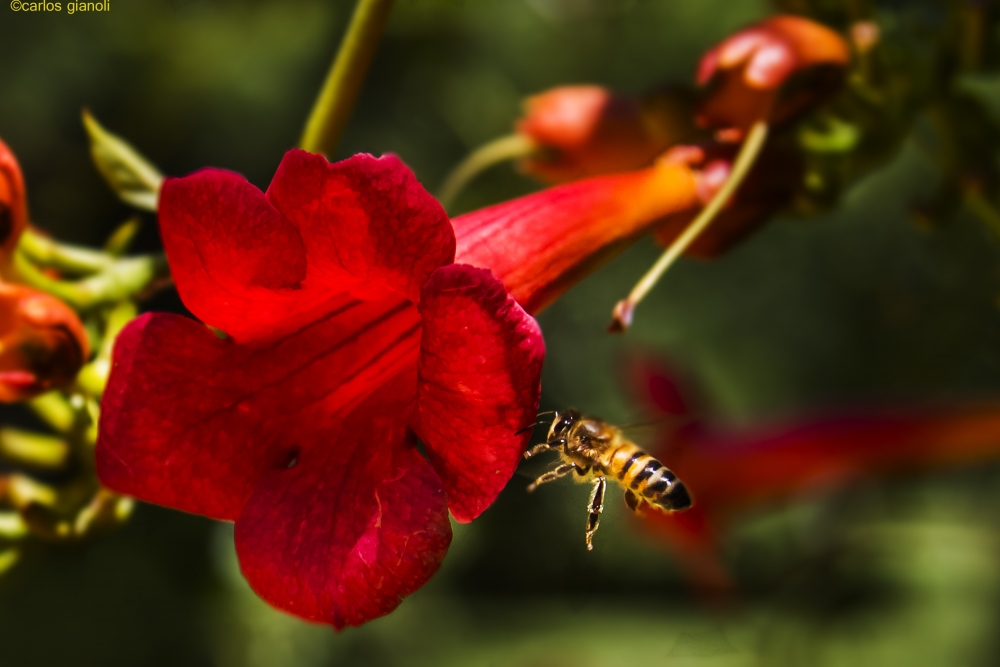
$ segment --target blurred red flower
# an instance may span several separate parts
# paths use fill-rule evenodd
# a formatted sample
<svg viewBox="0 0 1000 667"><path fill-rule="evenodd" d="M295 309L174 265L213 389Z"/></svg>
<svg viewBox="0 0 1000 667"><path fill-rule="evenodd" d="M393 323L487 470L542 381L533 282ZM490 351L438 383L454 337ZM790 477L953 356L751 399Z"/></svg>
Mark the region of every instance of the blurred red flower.
<svg viewBox="0 0 1000 667"><path fill-rule="evenodd" d="M688 485L696 504L684 513L647 512L648 525L667 540L693 583L705 593L728 588L731 582L719 556L720 534L739 515L757 507L820 490L830 491L867 477L897 475L1000 458L1000 411L995 403L971 404L959 406L904 407L836 414L732 431L707 426L689 418L651 450ZM640 371L644 388L661 413L676 416L686 411L675 382L661 365L646 364Z"/></svg>
<svg viewBox="0 0 1000 667"><path fill-rule="evenodd" d="M436 571L451 540L448 509L459 522L471 521L491 503L513 473L530 434L516 432L535 419L544 346L538 326L489 271L454 262L455 234L444 211L397 158L360 155L336 164L297 149L285 156L265 194L234 173L210 169L164 183L160 206L161 232L180 296L191 312L222 335L187 317L149 313L132 322L119 336L102 408L96 466L104 485L148 501L236 523L236 546L242 570L255 591L272 604L303 617L339 626L358 625L392 610ZM422 441L427 459L417 449L416 436Z"/></svg>

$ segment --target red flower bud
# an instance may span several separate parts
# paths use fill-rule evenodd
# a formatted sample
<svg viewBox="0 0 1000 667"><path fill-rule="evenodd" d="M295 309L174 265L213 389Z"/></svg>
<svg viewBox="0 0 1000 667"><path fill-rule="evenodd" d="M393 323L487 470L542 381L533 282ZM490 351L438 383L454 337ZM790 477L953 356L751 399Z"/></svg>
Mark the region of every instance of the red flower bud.
<svg viewBox="0 0 1000 667"><path fill-rule="evenodd" d="M19 165L14 155L4 142L0 139L0 251L5 256L9 256L17 244L20 235L27 223L27 207L23 179Z"/></svg>
<svg viewBox="0 0 1000 667"><path fill-rule="evenodd" d="M536 154L523 160L521 166L524 171L547 182L562 183L590 176L628 171L651 165L656 156L675 143L689 140L695 130L690 120L693 104L680 92L664 92L643 100L614 94L602 87L593 85L559 87L528 98L525 103L525 116L517 122L517 132L531 139L539 149Z"/></svg>
<svg viewBox="0 0 1000 667"><path fill-rule="evenodd" d="M802 17L786 15L773 17L739 31L705 54L699 65L697 79L699 85L711 84L711 89L699 107L698 122L704 126L718 129L723 139L737 141L756 120L766 120L773 125L786 122L822 101L838 88L850 59L850 50L847 43L840 35L826 27Z"/></svg>
<svg viewBox="0 0 1000 667"><path fill-rule="evenodd" d="M44 392L66 385L73 380L89 354L89 346L82 324L74 311L54 297L22 286L0 283L0 402L14 402L26 400Z"/></svg>

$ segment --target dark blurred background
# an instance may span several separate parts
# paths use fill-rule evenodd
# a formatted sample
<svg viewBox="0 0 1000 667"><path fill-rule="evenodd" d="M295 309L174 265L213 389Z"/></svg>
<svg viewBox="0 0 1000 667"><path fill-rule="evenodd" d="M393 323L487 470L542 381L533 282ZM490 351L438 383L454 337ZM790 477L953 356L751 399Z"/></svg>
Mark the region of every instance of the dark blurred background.
<svg viewBox="0 0 1000 667"><path fill-rule="evenodd" d="M237 571L230 526L144 504L118 533L77 547L36 545L0 581L0 665L380 666L855 665L1000 665L1000 467L984 465L859 484L752 511L725 535L723 559L737 582L737 601L721 609L692 594L665 543L626 514L614 493L591 554L583 546L586 488L557 483L529 497L523 489L538 466L527 466L480 521L455 528L455 542L436 578L388 617L338 634L272 610L254 596ZM682 373L699 416L733 429L814 411L928 400L957 401L1000 397L1000 242L987 226L967 213L929 232L912 224L913 201L939 178L932 160L909 139L878 169L850 187L834 211L807 219L780 219L718 262L681 261L640 310L634 329L621 338L604 333L612 306L657 256L652 241L640 242L540 315L548 346L542 409L574 407L624 425L649 418L622 370L639 355L664 358ZM69 241L97 245L129 215L92 168L80 116L84 106L169 174L180 175L208 165L234 169L264 188L286 149L294 146L354 4L345 0L113 0L109 14L18 14L0 6L0 134L22 161L34 223ZM399 0L339 154L396 152L432 191L469 150L510 130L523 97L557 84L594 82L633 94L667 83L689 83L700 53L735 29L774 10L767 2L749 0ZM457 205L465 211L531 191L540 186L503 165L476 180ZM152 216L139 242L142 250L159 244ZM932 26L944 3L925 3L920 11ZM180 310L176 296L164 295L151 307ZM886 21L908 10L906 3L887 3Z"/></svg>

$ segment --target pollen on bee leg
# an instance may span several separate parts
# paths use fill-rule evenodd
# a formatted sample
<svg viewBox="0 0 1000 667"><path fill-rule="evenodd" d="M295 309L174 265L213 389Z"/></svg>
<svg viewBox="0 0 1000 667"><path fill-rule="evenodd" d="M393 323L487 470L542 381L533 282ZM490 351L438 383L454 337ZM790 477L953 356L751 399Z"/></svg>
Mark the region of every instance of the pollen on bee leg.
<svg viewBox="0 0 1000 667"><path fill-rule="evenodd" d="M531 484L527 488L528 493L533 492L536 488L542 484L550 482L560 478L571 472L578 467L572 463L565 463L539 477Z"/></svg>
<svg viewBox="0 0 1000 667"><path fill-rule="evenodd" d="M547 443L542 443L537 445L526 451L523 455L525 459L529 459L538 454L551 449L550 445Z"/></svg>
<svg viewBox="0 0 1000 667"><path fill-rule="evenodd" d="M603 503L606 487L606 479L603 477L598 477L591 496L587 525L586 536L586 543L588 551L593 550L592 540L599 527L600 517L603 510Z"/></svg>

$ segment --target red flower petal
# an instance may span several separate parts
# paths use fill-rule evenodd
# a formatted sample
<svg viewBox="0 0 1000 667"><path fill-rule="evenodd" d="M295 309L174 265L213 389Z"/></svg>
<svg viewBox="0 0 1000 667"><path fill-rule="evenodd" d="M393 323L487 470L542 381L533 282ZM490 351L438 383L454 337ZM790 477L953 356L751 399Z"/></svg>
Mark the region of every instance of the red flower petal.
<svg viewBox="0 0 1000 667"><path fill-rule="evenodd" d="M205 170L181 179L169 179L164 185L160 207L161 231L174 278L184 304L203 321L244 342L279 338L328 313L327 300L346 290L363 299L382 296L390 288L417 302L420 288L434 269L453 260L455 241L450 222L440 205L422 188L408 168L394 156L377 158L364 154L332 165L321 156L294 149L285 155L266 196L239 175L219 170Z"/></svg>
<svg viewBox="0 0 1000 667"><path fill-rule="evenodd" d="M267 197L299 230L308 250L311 272L314 266L322 273L344 269L354 277L399 291L412 301L418 302L421 288L435 268L453 262L455 249L454 233L444 209L420 184L410 170L394 155L377 158L363 153L331 165L323 156L293 149L285 155L267 192ZM310 274L310 282L331 279Z"/></svg>
<svg viewBox="0 0 1000 667"><path fill-rule="evenodd" d="M319 433L331 428L348 411L401 369L415 366L419 342L419 319L415 308L397 295L362 303L343 295L328 303L328 316L293 334L266 344L244 345L232 340L218 340L209 330L189 318L166 314L146 315L132 322L120 335L115 347L114 366L103 400L97 456L98 474L105 485L140 499L222 519L234 520L263 471L285 465L292 449L313 447Z"/></svg>
<svg viewBox="0 0 1000 667"><path fill-rule="evenodd" d="M272 604L307 619L331 623L337 628L360 624L394 610L405 596L421 587L437 569L452 539L445 496L439 477L415 449L412 436L406 433L405 421L412 403L412 377L388 383L383 390L355 409L340 428L328 432L323 445L302 453L293 467L266 473L236 523L236 546L243 572L256 593Z"/></svg>
<svg viewBox="0 0 1000 667"><path fill-rule="evenodd" d="M492 503L513 473L531 433L516 433L535 421L540 391L539 379L544 352L543 338L535 320L525 313L490 271L463 265L451 265L437 270L425 286L420 309L423 320L418 389L419 431L429 457L443 479L454 518L462 523L473 520Z"/></svg>
<svg viewBox="0 0 1000 667"><path fill-rule="evenodd" d="M251 340L280 333L279 324L289 321L290 311L299 307L300 283L306 276L306 255L299 233L267 200L262 192L237 174L209 168L181 179L167 179L163 186L159 208L159 220L164 244L178 291L185 305L201 320L223 330L239 340Z"/></svg>

